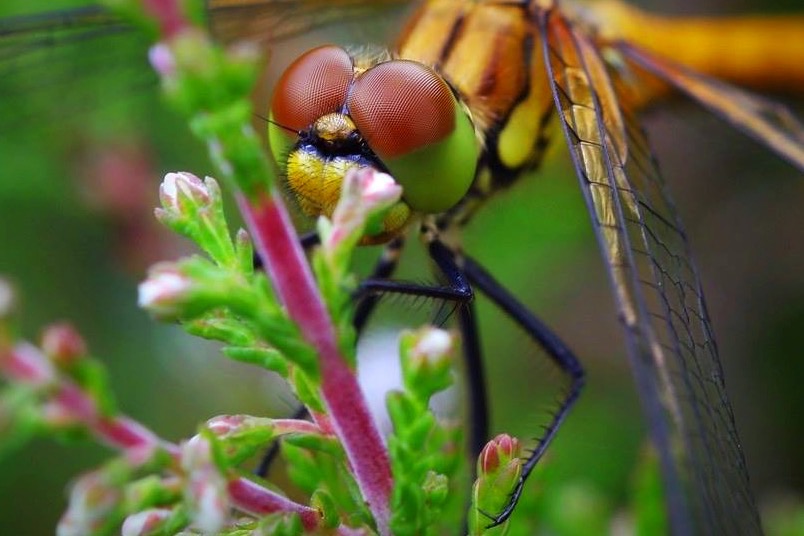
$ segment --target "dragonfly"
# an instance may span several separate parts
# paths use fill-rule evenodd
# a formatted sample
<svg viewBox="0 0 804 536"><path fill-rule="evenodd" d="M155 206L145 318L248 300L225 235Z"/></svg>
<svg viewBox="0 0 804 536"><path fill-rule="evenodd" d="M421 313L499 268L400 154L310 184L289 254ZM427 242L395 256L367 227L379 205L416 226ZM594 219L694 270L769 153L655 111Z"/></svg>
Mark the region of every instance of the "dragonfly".
<svg viewBox="0 0 804 536"><path fill-rule="evenodd" d="M684 233L636 116L644 107L671 88L681 91L772 149L799 169L804 169L804 129L785 108L690 70L690 66L713 72L713 66L673 62L671 43L666 58L649 47L659 33L644 39L626 23L636 20L627 10L612 16L619 3L596 8L591 4L502 1L430 1L419 5L390 56L375 55L371 61L392 65L401 58L417 62L413 74L437 92L416 102L443 102L463 133L458 160L449 161L439 174L457 182L448 183L446 199L403 181L408 214L391 223L373 240L392 244L366 287L367 291L417 293L463 301L471 288L485 294L534 338L570 377L570 387L552 423L526 462L523 484L582 390L583 374L580 362L563 342L452 239L496 193L514 186L526 172L539 167L546 144L566 143L605 263L649 431L660 456L668 511L674 533L759 533L760 525L700 281ZM225 41L243 38L271 44L347 16L370 17L394 2L302 2L219 0L208 3L212 31ZM452 287L408 286L389 279L403 242L399 237L417 214L423 214L423 235L433 258ZM27 19L34 36L55 28L77 30L74 39L120 31L114 19L94 8ZM273 102L273 121L307 136L322 109L328 113L361 108L362 98L344 93L342 82L339 106L308 106L309 92L302 101ZM367 110L355 129L369 142L368 162L391 171L397 179L407 174L404 165L391 163L402 150L393 141L372 133L371 111ZM310 63L344 74L356 60L341 49L323 48L302 57L294 66ZM291 183L289 188L305 212L325 212L331 197L320 198L322 188L307 192ZM284 131L269 134L279 161L299 147ZM293 94L293 66L278 84L277 95ZM475 335L470 307L458 314L466 335ZM420 108L392 100L394 110L406 109L405 122L411 122ZM492 519L498 523L510 515L523 488L519 486L508 507ZM484 437L483 408L475 408L475 435ZM373 299L358 308L359 323L372 311ZM752 77L720 68L724 78ZM381 77L371 62L357 69ZM473 389L483 391L482 375L475 376ZM428 116L444 115L443 108L433 107ZM20 42L3 50L15 54Z"/></svg>

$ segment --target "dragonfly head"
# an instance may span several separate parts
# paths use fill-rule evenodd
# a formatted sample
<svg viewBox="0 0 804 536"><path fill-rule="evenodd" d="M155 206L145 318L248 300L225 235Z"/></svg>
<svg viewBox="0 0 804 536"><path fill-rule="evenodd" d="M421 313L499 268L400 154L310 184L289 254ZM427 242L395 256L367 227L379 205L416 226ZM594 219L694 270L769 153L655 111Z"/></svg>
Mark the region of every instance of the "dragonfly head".
<svg viewBox="0 0 804 536"><path fill-rule="evenodd" d="M309 51L294 62L281 77L275 90L270 113L269 137L274 157L286 171L288 188L303 212L311 216L331 215L339 197L342 180L350 168L368 166L390 173L403 188L403 199L387 213L380 227L370 230L369 243L383 242L401 231L412 213L436 214L451 209L465 195L474 178L480 148L471 122L449 86L434 70L422 64L406 60L387 60L363 69L344 49L334 46L324 46Z"/></svg>

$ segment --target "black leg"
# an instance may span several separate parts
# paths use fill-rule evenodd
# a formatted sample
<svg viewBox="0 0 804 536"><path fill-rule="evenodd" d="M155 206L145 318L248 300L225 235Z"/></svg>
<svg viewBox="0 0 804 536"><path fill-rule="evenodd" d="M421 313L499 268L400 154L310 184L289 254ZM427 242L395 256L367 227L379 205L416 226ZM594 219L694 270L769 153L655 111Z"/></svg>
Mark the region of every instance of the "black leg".
<svg viewBox="0 0 804 536"><path fill-rule="evenodd" d="M320 239L316 231L309 231L298 238L300 243L305 252L314 246L320 244ZM256 269L262 268L263 262L255 250L253 257L253 267Z"/></svg>
<svg viewBox="0 0 804 536"><path fill-rule="evenodd" d="M253 474L262 478L266 478L271 467L279 454L280 442L277 440L273 440L269 445L262 457L257 467L254 471ZM299 405L294 411L291 417L293 419L306 419L310 416L305 405Z"/></svg>
<svg viewBox="0 0 804 536"><path fill-rule="evenodd" d="M398 265L399 260L404 244L404 238L399 236L387 244L382 255L375 265L370 280L386 280L392 276ZM362 331L366 323L378 304L380 296L377 294L367 294L360 297L360 291L358 291L359 300L354 314L353 325L359 336Z"/></svg>
<svg viewBox="0 0 804 536"><path fill-rule="evenodd" d="M361 291L376 294L387 292L425 296L462 303L460 321L467 364L473 426L471 434L473 451L479 452L487 440L487 409L484 379L475 319L471 303L473 293L472 286L479 290L521 327L546 353L553 362L570 380L569 386L537 446L529 455L523 466L522 474L506 505L501 512L490 516L490 528L506 521L513 511L521 496L525 482L553 439L559 427L578 398L584 383L584 371L578 359L556 334L503 287L471 257L462 257L460 267L454 253L436 237L430 237L429 253L447 280L447 286L425 286L395 281L363 281Z"/></svg>
<svg viewBox="0 0 804 536"><path fill-rule="evenodd" d="M473 297L472 285L489 297L498 307L515 321L547 354L554 363L570 380L570 385L544 434L526 460L518 483L504 509L490 518L492 527L505 522L510 516L521 496L525 482L544 453L573 405L577 400L584 384L584 371L578 359L566 345L539 319L503 287L473 259L462 256L460 267L453 252L435 236L429 236L429 254L447 281L445 286L428 286L388 279L396 267L403 242L390 244L382 258L378 262L371 277L361 282L357 295L359 302L355 316L355 327L360 331L384 293L393 293L429 297L460 304L459 323L463 338L469 385L472 428L470 439L472 451L477 455L488 438L488 415L485 385L478 333L472 301Z"/></svg>
<svg viewBox="0 0 804 536"><path fill-rule="evenodd" d="M484 369L474 304L470 302L459 310L459 323L462 339L465 364L467 372L470 423L469 438L472 460L476 459L489 438L489 412ZM473 474L476 468L473 462L471 468Z"/></svg>
<svg viewBox="0 0 804 536"><path fill-rule="evenodd" d="M502 511L491 517L490 527L503 523L512 513L522 494L524 483L542 456L579 395L584 384L584 371L578 359L568 347L540 320L503 287L477 263L469 257L464 257L462 268L468 280L478 289L486 295L503 311L525 330L532 339L540 345L560 370L569 377L570 384L558 409L535 448L530 454L524 465L518 484L510 496L508 503Z"/></svg>
<svg viewBox="0 0 804 536"><path fill-rule="evenodd" d="M489 422L485 377L481 355L481 349L474 311L472 288L455 261L453 252L437 238L430 238L428 252L447 282L442 286L431 286L385 279L368 279L361 282L359 292L365 299L371 297L376 301L382 295L390 293L429 297L458 304L459 312L459 325L463 341L464 360L466 364L470 418L469 445L471 457L476 458L488 440Z"/></svg>

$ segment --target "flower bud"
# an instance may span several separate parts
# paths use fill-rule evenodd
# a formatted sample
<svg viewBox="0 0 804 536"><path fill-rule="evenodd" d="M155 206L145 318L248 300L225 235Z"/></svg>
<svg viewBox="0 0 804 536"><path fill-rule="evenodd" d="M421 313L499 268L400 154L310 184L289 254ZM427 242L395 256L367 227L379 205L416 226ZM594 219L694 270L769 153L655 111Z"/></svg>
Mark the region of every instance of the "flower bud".
<svg viewBox="0 0 804 536"><path fill-rule="evenodd" d="M487 443L482 450L478 460L478 474L486 474L494 472L498 470L500 466L506 464L519 456L519 441L515 438L507 434L500 434Z"/></svg>
<svg viewBox="0 0 804 536"><path fill-rule="evenodd" d="M426 326L418 330L405 332L400 337L400 352L402 359L402 368L404 385L408 391L416 394L417 398L425 402L434 394L447 388L452 382L452 351L454 347L454 336L447 331L430 326Z"/></svg>
<svg viewBox="0 0 804 536"><path fill-rule="evenodd" d="M447 356L452 349L453 345L453 337L447 331L431 327L426 327L418 331L418 339L412 351L412 357L421 361L430 363L437 364Z"/></svg>
<svg viewBox="0 0 804 536"><path fill-rule="evenodd" d="M165 509L155 508L136 513L127 517L124 522L121 529L121 536L141 536L150 534L172 515L171 510Z"/></svg>
<svg viewBox="0 0 804 536"><path fill-rule="evenodd" d="M162 77L170 77L175 75L176 71L176 63L175 58L168 45L164 43L158 43L149 49L148 54L149 61L154 70Z"/></svg>
<svg viewBox="0 0 804 536"><path fill-rule="evenodd" d="M16 381L35 386L44 386L56 380L56 371L52 363L34 346L24 341L7 350L0 345L0 369L4 375Z"/></svg>
<svg viewBox="0 0 804 536"><path fill-rule="evenodd" d="M138 305L160 318L174 318L180 316L183 310L183 306L193 286L191 279L174 267L169 265L156 265L150 272L148 278L138 286Z"/></svg>
<svg viewBox="0 0 804 536"><path fill-rule="evenodd" d="M401 197L402 189L390 175L378 171L372 168L351 168L346 174L343 184L340 199L332 216L332 226L322 238L322 245L326 251L334 251L340 248L342 244L349 244L356 243L361 237L367 221L370 217L391 206Z"/></svg>
<svg viewBox="0 0 804 536"><path fill-rule="evenodd" d="M43 352L47 355L58 365L65 365L87 355L87 349L84 340L76 330L70 325L66 323L54 324L46 328L42 336L42 345Z"/></svg>
<svg viewBox="0 0 804 536"><path fill-rule="evenodd" d="M101 469L83 475L74 484L70 492L69 503L67 510L60 520L56 531L58 536L84 536L88 534L95 534L106 522L110 513L114 510L122 498L121 489L112 482L113 478L108 471Z"/></svg>
<svg viewBox="0 0 804 536"><path fill-rule="evenodd" d="M160 199L165 211L178 214L183 214L189 206L196 207L207 206L210 202L210 192L207 184L193 174L188 172L174 172L166 174L164 179L160 187Z"/></svg>
<svg viewBox="0 0 804 536"><path fill-rule="evenodd" d="M182 468L186 471L187 477L185 492L193 520L195 526L205 533L217 533L226 523L229 518L229 497L227 487L227 480L216 463L213 450L213 446L209 438L202 436L195 436L184 444L181 452Z"/></svg>

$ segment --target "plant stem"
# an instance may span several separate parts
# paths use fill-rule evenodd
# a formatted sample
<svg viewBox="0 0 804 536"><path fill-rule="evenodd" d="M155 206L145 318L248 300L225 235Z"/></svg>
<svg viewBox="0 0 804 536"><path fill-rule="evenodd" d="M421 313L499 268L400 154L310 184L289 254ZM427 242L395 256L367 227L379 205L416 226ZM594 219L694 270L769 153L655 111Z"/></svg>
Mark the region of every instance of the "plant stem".
<svg viewBox="0 0 804 536"><path fill-rule="evenodd" d="M380 533L388 534L389 510L392 482L389 459L378 430L368 409L355 375L340 352L336 333L287 213L279 197L266 195L247 200L242 194L238 199L240 207L253 238L256 250L261 256L279 297L287 308L289 314L298 324L306 340L319 351L322 378L322 394L336 433L341 439L362 494L374 516Z"/></svg>
<svg viewBox="0 0 804 536"><path fill-rule="evenodd" d="M51 402L57 407L58 413L80 423L101 442L130 456L141 457L143 449L162 448L169 454L178 468L181 450L178 445L164 440L138 422L124 415L103 416L94 399L79 386L66 378L52 375L53 370L46 356L31 344L20 343L12 347L0 346L0 372L11 380L28 385L52 388ZM243 512L262 515L279 512L297 513L306 529L311 530L318 526L319 515L316 510L288 499L245 478L235 476L227 483L233 506Z"/></svg>

